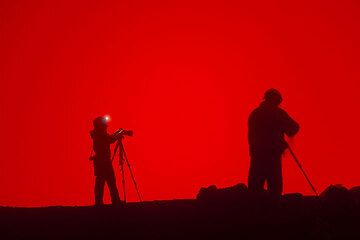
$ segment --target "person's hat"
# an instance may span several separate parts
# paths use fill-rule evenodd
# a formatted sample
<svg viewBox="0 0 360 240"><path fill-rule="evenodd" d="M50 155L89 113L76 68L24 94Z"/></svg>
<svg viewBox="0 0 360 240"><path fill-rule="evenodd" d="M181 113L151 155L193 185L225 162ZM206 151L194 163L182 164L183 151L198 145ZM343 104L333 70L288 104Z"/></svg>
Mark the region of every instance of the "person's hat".
<svg viewBox="0 0 360 240"><path fill-rule="evenodd" d="M101 128L105 126L108 126L108 122L107 118L103 116L98 116L100 117L96 117L93 121L93 124L94 128Z"/></svg>
<svg viewBox="0 0 360 240"><path fill-rule="evenodd" d="M273 88L269 89L265 92L264 96L264 100L270 102L279 102L279 104L282 100L282 97L280 92L276 89Z"/></svg>

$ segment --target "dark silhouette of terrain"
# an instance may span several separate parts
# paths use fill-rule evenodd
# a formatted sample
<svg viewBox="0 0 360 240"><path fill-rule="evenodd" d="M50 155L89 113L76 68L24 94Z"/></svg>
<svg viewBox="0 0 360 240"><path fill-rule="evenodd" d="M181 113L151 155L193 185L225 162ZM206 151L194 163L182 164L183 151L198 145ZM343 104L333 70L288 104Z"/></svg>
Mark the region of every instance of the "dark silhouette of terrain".
<svg viewBox="0 0 360 240"><path fill-rule="evenodd" d="M16 208L4 207L0 208L0 239L164 239L360 239L360 186L349 190L341 186L330 186L319 197L296 194L285 195L279 200L273 198L265 192L256 196L248 192L245 185L241 184L223 189L218 189L214 186L201 189L196 200L157 201L138 203L129 203L125 206L116 207L109 205L101 207L56 207L34 208Z"/></svg>

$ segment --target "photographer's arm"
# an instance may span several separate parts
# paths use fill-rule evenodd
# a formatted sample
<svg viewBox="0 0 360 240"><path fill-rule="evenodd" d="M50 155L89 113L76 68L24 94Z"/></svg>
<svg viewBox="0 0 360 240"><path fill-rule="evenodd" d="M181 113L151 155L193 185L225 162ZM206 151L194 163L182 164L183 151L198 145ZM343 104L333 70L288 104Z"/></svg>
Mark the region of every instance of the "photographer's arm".
<svg viewBox="0 0 360 240"><path fill-rule="evenodd" d="M120 130L115 131L113 134L109 135L109 141L110 143L114 143L115 141L120 140L124 137L121 135L122 129L118 129Z"/></svg>
<svg viewBox="0 0 360 240"><path fill-rule="evenodd" d="M285 133L288 137L292 137L296 135L298 132L300 128L300 125L294 120L284 111L284 127Z"/></svg>

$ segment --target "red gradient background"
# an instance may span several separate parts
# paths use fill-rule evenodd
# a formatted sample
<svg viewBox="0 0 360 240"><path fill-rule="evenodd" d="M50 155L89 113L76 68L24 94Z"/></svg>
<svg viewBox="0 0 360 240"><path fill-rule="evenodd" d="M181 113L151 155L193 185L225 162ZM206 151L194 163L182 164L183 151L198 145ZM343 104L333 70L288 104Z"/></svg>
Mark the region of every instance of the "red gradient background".
<svg viewBox="0 0 360 240"><path fill-rule="evenodd" d="M126 138L125 147L141 193L145 200L183 198L194 198L200 187L214 184L223 187L246 181L249 163L247 139L247 118L250 111L259 104L264 91L271 86L277 88L283 93L284 101L283 106L301 125L301 131L292 142L293 147L308 174L320 192L331 183L341 183L348 187L360 184L359 166L359 107L360 5L358 1L200 1L158 1L26 1L4 0L0 4L0 77L1 83L0 106L0 205L23 206L68 205L87 205L93 203L93 178L92 166L88 159L91 147L89 132L94 117L104 114L112 115L111 130L121 127L135 130L134 138ZM284 192L300 192L311 195L311 190L290 156L286 154L284 160ZM129 200L137 201L133 186L128 178Z"/></svg>

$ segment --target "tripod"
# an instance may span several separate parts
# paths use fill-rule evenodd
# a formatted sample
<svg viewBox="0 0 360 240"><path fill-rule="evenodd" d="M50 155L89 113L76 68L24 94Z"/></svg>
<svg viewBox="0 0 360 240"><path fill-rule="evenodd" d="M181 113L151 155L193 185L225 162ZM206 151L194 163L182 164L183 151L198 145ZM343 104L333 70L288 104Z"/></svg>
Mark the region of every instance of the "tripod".
<svg viewBox="0 0 360 240"><path fill-rule="evenodd" d="M125 181L124 162L127 164L129 171L131 175L132 180L134 185L140 202L142 202L142 200L139 192L137 187L137 183L136 182L129 162L127 156L122 142L123 136L120 136L118 140L117 141L114 151L113 158L112 156L112 161L113 161L115 157L117 152L118 152L119 159L119 163L122 176L122 182L124 194L124 201L126 204L126 194Z"/></svg>
<svg viewBox="0 0 360 240"><path fill-rule="evenodd" d="M306 173L302 167L296 156L292 150L289 144L286 141L286 144L287 148L295 161L303 174L313 191L316 195L317 197L318 195L318 193L308 177Z"/></svg>

